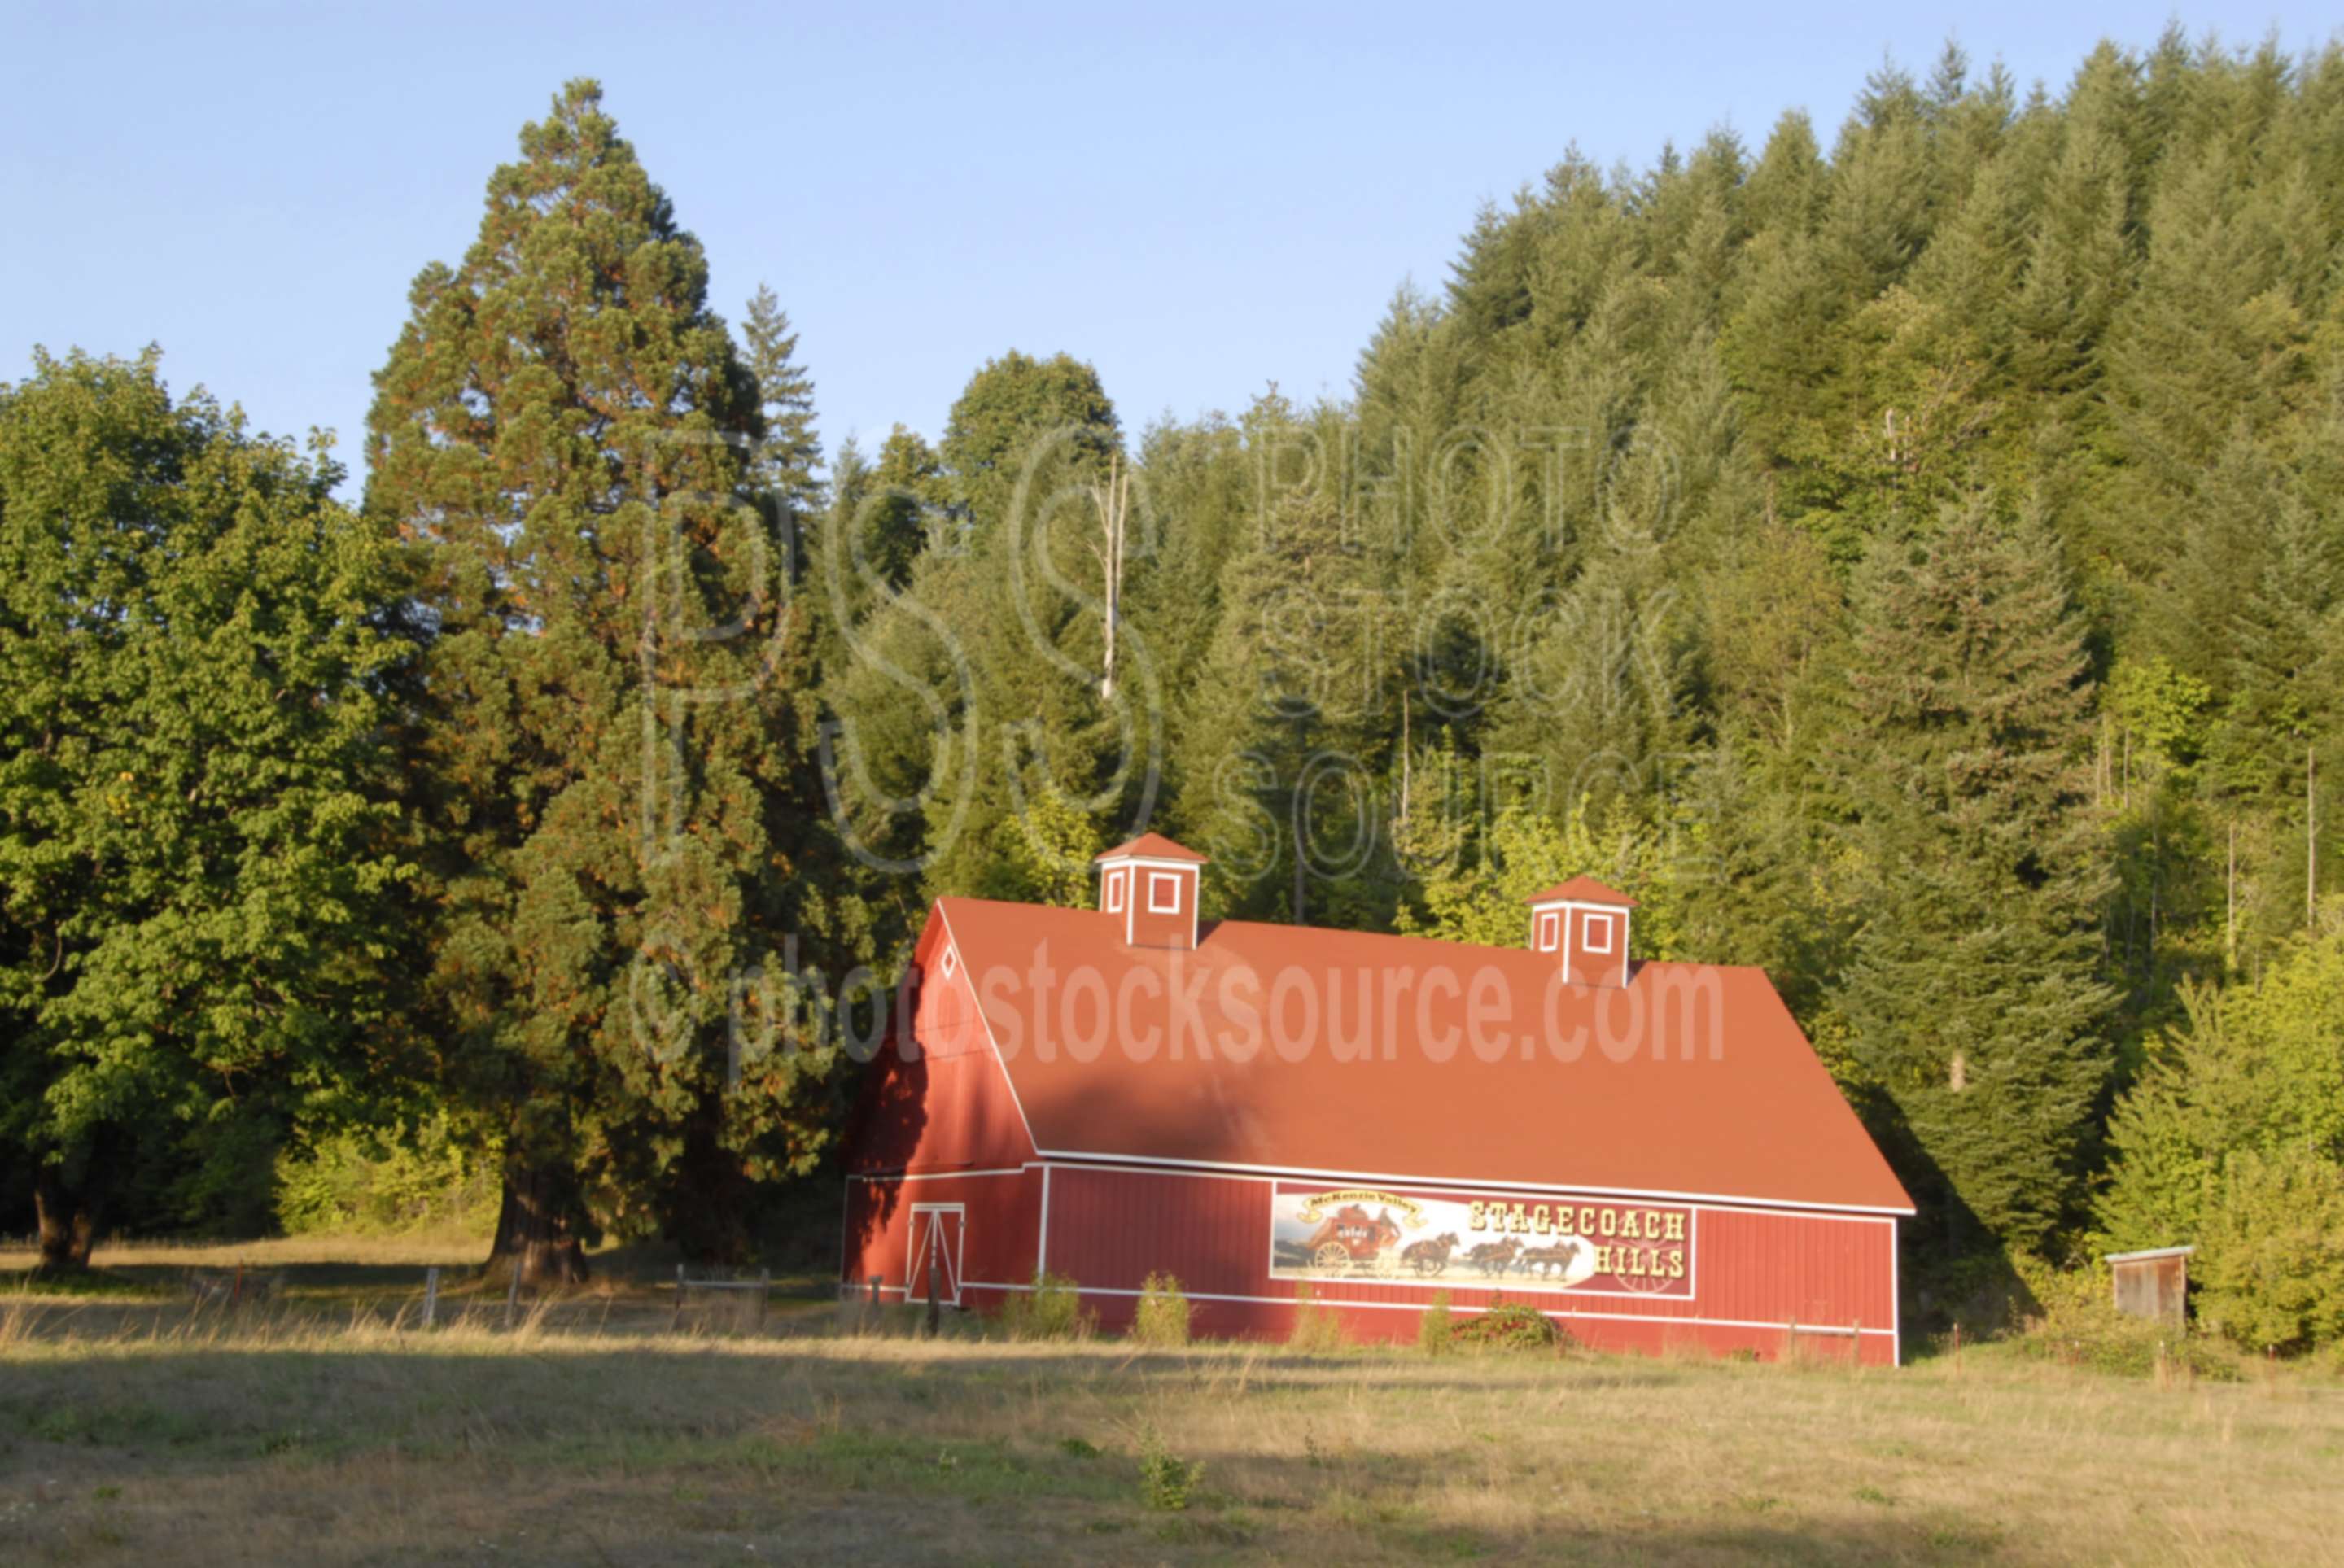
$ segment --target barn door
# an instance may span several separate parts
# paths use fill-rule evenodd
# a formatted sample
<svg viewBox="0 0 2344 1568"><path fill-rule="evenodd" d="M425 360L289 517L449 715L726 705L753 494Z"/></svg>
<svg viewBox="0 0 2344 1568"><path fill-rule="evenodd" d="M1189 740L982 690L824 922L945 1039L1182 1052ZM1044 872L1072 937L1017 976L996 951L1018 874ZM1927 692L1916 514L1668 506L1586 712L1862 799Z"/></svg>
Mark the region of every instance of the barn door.
<svg viewBox="0 0 2344 1568"><path fill-rule="evenodd" d="M959 1204L913 1204L906 1271L906 1300L915 1304L928 1300L930 1267L936 1271L936 1295L942 1303L956 1306L960 1303L965 1206Z"/></svg>

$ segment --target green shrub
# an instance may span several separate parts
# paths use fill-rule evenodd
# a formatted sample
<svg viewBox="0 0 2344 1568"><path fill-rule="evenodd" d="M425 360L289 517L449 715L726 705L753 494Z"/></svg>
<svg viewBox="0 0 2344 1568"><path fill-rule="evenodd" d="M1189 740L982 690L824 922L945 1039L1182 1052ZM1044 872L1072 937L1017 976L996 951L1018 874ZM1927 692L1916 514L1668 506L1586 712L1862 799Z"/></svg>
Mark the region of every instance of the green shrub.
<svg viewBox="0 0 2344 1568"><path fill-rule="evenodd" d="M1420 1317L1419 1340L1420 1347L1429 1355L1443 1355L1451 1349L1454 1323L1451 1316L1450 1293L1446 1290L1436 1292Z"/></svg>
<svg viewBox="0 0 2344 1568"><path fill-rule="evenodd" d="M1144 1281L1129 1337L1139 1343L1157 1348L1175 1349L1184 1347L1189 1342L1191 1309L1177 1277L1171 1274L1151 1272Z"/></svg>
<svg viewBox="0 0 2344 1568"><path fill-rule="evenodd" d="M2187 1023L2167 1032L2111 1116L2109 1140L2116 1154L2098 1203L2100 1251L2117 1251L2195 1242L2191 1269L2198 1319L2248 1352L2301 1352L2344 1340L2344 1096L2339 1091L2337 1020L2344 1014L2344 922L2322 919L2319 929L2274 953L2256 984L2181 988Z"/></svg>
<svg viewBox="0 0 2344 1568"><path fill-rule="evenodd" d="M1085 1312L1080 1306L1079 1287L1071 1277L1051 1272L1037 1273L1030 1290L1011 1294L1000 1312L1000 1323L1009 1338L1020 1341L1070 1340L1086 1338L1096 1326L1096 1314Z"/></svg>
<svg viewBox="0 0 2344 1568"><path fill-rule="evenodd" d="M288 1234L327 1232L383 1234L440 1230L485 1237L493 1228L500 1203L500 1160L493 1141L467 1138L444 1111L387 1134L356 1130L334 1133L278 1155L275 1170L278 1221Z"/></svg>
<svg viewBox="0 0 2344 1568"><path fill-rule="evenodd" d="M2117 1312L2110 1298L2109 1276L2104 1267L2062 1271L2036 1265L2025 1269L2026 1286L2039 1311L2024 1323L2015 1343L2026 1356L2111 1375L2146 1378L2158 1374L2161 1359L2164 1371L2216 1381L2234 1381L2238 1375L2236 1360L2206 1336Z"/></svg>
<svg viewBox="0 0 2344 1568"><path fill-rule="evenodd" d="M1568 1337L1549 1319L1527 1304L1498 1301L1483 1312L1452 1327L1450 1342L1458 1349L1479 1352L1515 1352L1552 1351L1564 1343Z"/></svg>
<svg viewBox="0 0 2344 1568"><path fill-rule="evenodd" d="M1296 1307L1288 1339L1290 1348L1311 1353L1325 1353L1340 1350L1346 1342L1341 1322L1334 1312L1316 1301L1308 1282L1298 1282L1296 1289Z"/></svg>
<svg viewBox="0 0 2344 1568"><path fill-rule="evenodd" d="M1185 1510L1204 1475L1203 1462L1184 1460L1170 1452L1152 1427L1142 1435L1140 1459L1140 1488L1143 1500L1149 1508L1176 1512Z"/></svg>
<svg viewBox="0 0 2344 1568"><path fill-rule="evenodd" d="M2269 1155L2244 1150L2231 1154L2207 1207L2206 1228L2193 1266L2201 1287L2198 1305L2201 1321L2246 1350L2292 1354L2344 1341L2344 1167L2314 1150L2299 1147Z"/></svg>

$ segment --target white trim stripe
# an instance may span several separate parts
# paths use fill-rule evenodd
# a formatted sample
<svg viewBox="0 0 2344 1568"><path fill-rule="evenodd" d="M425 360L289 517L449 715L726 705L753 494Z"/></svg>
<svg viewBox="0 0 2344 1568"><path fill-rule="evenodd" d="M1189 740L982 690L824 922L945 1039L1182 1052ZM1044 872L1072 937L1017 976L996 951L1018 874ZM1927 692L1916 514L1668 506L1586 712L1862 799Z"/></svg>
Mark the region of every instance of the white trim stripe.
<svg viewBox="0 0 2344 1568"><path fill-rule="evenodd" d="M1258 1177L1281 1177L1303 1180L1362 1181L1470 1191L1498 1191L1740 1204L1763 1209L1888 1216L1911 1216L1914 1209L1885 1207L1658 1189L1630 1189L1592 1185L1540 1184L1509 1181L1248 1164L1137 1155L1036 1148L1044 1161L1076 1161L1101 1165L1227 1171Z"/></svg>
<svg viewBox="0 0 2344 1568"><path fill-rule="evenodd" d="M1839 1325L1616 1312L1582 1312L1559 1309L1539 1309L1543 1316L1570 1318L1591 1322L1623 1322L1769 1330L1797 1334L1838 1337L1886 1337L1896 1332L1893 1329L1845 1324ZM1311 1305L1423 1312L1425 1302L1373 1302L1320 1294L1314 1289ZM1188 1292L1187 1300L1295 1306L1295 1297L1225 1294ZM1140 1289L1076 1286L1080 1295L1135 1298L1146 1293ZM964 1289L1031 1292L1033 1284L966 1281ZM1480 1313L1491 1309L1460 1303L1450 1309L1459 1313ZM882 1283L882 1292L904 1289Z"/></svg>
<svg viewBox="0 0 2344 1568"><path fill-rule="evenodd" d="M929 1181L1020 1175L1036 1167L1039 1162L1030 1162L1020 1167L913 1173L848 1173L846 1180L870 1182Z"/></svg>
<svg viewBox="0 0 2344 1568"><path fill-rule="evenodd" d="M1892 1365L1901 1366L1901 1241L1899 1222L1893 1219L1888 1221L1891 1271L1892 1331L1895 1335L1893 1350Z"/></svg>
<svg viewBox="0 0 2344 1568"><path fill-rule="evenodd" d="M1500 1183L1464 1184L1442 1182L1410 1182L1416 1186L1459 1187L1467 1191L1520 1192L1572 1196L1635 1199L1684 1202L1702 1212L1745 1213L1771 1216L1804 1212L1853 1223L1879 1223L1894 1230L1899 1222L1894 1214L1838 1210L1802 1210L1724 1200L1689 1198L1661 1199L1658 1195L1607 1193L1586 1188L1532 1188ZM1107 1162L1069 1162L1063 1159L1032 1161L1016 1169L918 1173L851 1173L847 1180L877 1182L899 1181L948 1180L962 1176L1015 1175L1039 1169L1145 1175L1167 1175L1187 1180L1211 1180L1258 1183L1285 1180L1321 1181L1331 1178L1288 1173L1259 1174L1234 1171L1137 1169Z"/></svg>
<svg viewBox="0 0 2344 1568"><path fill-rule="evenodd" d="M1051 1167L1045 1162L1042 1167L1042 1182L1039 1209L1036 1271L1038 1276L1046 1272L1049 1238L1050 1178Z"/></svg>

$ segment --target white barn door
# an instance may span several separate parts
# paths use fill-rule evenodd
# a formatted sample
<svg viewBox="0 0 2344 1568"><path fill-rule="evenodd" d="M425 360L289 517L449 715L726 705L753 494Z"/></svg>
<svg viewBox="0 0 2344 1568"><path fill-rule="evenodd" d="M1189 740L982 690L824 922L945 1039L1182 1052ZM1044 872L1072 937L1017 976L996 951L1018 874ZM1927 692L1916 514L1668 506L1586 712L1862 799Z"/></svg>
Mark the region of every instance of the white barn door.
<svg viewBox="0 0 2344 1568"><path fill-rule="evenodd" d="M930 1268L936 1270L936 1293L941 1303L957 1306L961 1300L962 1263L965 1226L965 1204L915 1203L911 1206L911 1221L905 1274L907 1302L919 1303L928 1299Z"/></svg>

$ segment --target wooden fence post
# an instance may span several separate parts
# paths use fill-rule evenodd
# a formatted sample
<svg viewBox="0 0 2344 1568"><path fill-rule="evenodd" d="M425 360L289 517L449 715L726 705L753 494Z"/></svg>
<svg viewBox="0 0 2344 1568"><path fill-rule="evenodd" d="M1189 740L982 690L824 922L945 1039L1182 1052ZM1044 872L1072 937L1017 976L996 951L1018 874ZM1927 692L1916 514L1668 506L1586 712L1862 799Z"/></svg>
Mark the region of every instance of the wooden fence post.
<svg viewBox="0 0 2344 1568"><path fill-rule="evenodd" d="M521 1266L520 1259L516 1258L512 1264L505 1312L505 1326L509 1329L514 1326L521 1279Z"/></svg>
<svg viewBox="0 0 2344 1568"><path fill-rule="evenodd" d="M421 1326L427 1330L435 1326L437 1300L440 1282L440 1269L436 1266L427 1268L421 1322Z"/></svg>
<svg viewBox="0 0 2344 1568"><path fill-rule="evenodd" d="M672 1332L681 1332L683 1315L685 1293L685 1265L680 1261L676 1268L675 1296L672 1323Z"/></svg>
<svg viewBox="0 0 2344 1568"><path fill-rule="evenodd" d="M755 1326L756 1332L762 1334L765 1328L770 1298L771 1271L768 1267L761 1270Z"/></svg>

